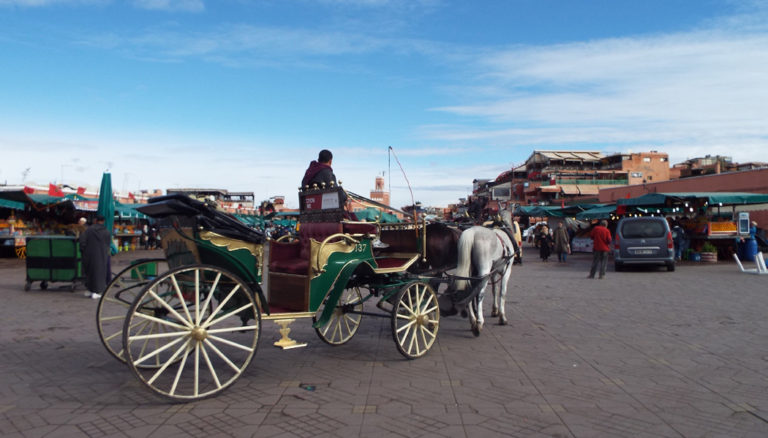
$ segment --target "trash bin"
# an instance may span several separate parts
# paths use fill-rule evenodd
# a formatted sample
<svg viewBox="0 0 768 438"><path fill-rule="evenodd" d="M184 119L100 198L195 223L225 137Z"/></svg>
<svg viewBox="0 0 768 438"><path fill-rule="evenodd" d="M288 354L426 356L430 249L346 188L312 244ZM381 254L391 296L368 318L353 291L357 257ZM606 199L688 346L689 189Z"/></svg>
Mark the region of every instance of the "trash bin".
<svg viewBox="0 0 768 438"><path fill-rule="evenodd" d="M82 280L82 270L79 246L75 237L69 236L28 236L26 240L26 283L24 289L29 290L33 281L40 281L40 289L47 289L49 283L56 282L72 282L70 290L74 291L77 282Z"/></svg>
<svg viewBox="0 0 768 438"><path fill-rule="evenodd" d="M756 239L748 239L739 243L739 256L740 260L754 262L758 249L757 243Z"/></svg>
<svg viewBox="0 0 768 438"><path fill-rule="evenodd" d="M145 263L148 259L139 259L131 261L131 265L142 264L136 269L132 269L130 273L132 279L139 279L139 274L145 280L152 279L157 276L157 263Z"/></svg>

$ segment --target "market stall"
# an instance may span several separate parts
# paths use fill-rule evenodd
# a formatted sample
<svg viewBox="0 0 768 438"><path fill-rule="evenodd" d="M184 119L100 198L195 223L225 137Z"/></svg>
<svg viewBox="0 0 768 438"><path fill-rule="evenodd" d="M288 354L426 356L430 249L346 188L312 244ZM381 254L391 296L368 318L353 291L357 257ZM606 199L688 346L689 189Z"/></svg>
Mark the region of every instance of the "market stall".
<svg viewBox="0 0 768 438"><path fill-rule="evenodd" d="M714 248L721 258L730 258L737 250L744 233L739 230L737 222L738 214L742 207L764 204L768 207L768 194L743 193L739 192L683 192L679 193L651 193L635 198L617 200L617 212L631 208L645 214L664 215L671 219L673 224L681 226L689 245L689 253L698 253L704 248Z"/></svg>

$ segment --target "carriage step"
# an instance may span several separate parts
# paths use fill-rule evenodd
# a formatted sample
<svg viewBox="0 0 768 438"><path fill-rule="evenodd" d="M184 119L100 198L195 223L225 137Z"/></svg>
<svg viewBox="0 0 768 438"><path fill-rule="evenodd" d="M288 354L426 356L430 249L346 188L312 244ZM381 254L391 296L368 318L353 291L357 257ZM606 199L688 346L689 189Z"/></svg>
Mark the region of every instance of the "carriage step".
<svg viewBox="0 0 768 438"><path fill-rule="evenodd" d="M294 319L278 319L274 320L280 327L279 331L282 337L272 345L279 347L283 349L287 349L298 348L307 346L307 343L300 343L293 339L289 338L290 328L290 324L296 320Z"/></svg>

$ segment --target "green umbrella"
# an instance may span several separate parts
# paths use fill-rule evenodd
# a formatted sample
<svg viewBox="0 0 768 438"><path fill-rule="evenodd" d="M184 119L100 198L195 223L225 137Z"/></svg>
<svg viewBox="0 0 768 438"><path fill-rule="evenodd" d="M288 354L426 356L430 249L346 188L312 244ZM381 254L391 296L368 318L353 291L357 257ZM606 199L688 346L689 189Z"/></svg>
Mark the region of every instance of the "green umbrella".
<svg viewBox="0 0 768 438"><path fill-rule="evenodd" d="M99 192L97 214L102 216L106 219L104 225L112 236L115 211L115 205L113 197L111 181L111 174L106 172L103 175Z"/></svg>

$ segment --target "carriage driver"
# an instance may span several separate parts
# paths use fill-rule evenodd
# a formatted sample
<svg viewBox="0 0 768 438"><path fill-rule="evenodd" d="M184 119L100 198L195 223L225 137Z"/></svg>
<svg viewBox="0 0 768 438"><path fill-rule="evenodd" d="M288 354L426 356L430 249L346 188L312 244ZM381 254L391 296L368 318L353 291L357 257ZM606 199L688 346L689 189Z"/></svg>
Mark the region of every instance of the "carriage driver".
<svg viewBox="0 0 768 438"><path fill-rule="evenodd" d="M312 161L309 165L302 180L302 187L310 187L316 183L320 188L324 185L329 188L333 182L334 187L337 183L332 167L333 155L329 150L324 149L319 152L317 161ZM346 194L344 194L344 202L346 199Z"/></svg>

